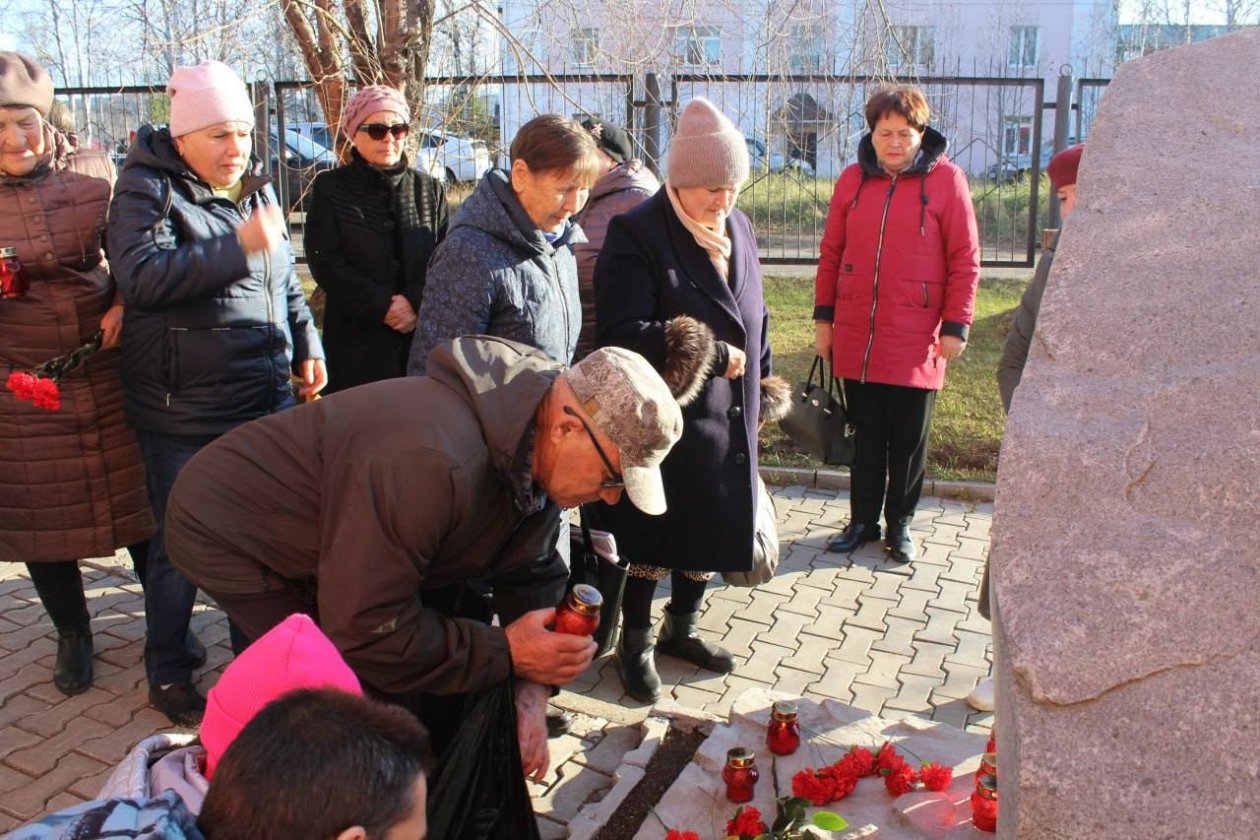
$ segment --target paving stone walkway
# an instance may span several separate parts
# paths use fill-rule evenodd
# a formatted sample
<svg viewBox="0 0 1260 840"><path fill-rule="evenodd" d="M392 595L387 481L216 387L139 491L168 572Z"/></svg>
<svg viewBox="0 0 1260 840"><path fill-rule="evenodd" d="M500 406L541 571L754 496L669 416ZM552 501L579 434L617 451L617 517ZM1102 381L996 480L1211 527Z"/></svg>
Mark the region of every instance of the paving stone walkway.
<svg viewBox="0 0 1260 840"><path fill-rule="evenodd" d="M809 485L773 486L783 554L776 579L758 589L739 589L712 582L700 624L703 633L731 650L740 660L735 672L720 676L662 654L657 661L669 701L703 712L724 717L736 697L749 687L768 687L814 699L837 699L890 719L916 715L974 731L988 729L993 715L972 711L963 698L992 667L990 625L976 612L976 591L988 548L992 503L934 496L925 497L911 529L924 551L909 567L887 563L881 544L870 544L849 556L826 553L825 542L848 518L848 491L818 488L808 473ZM83 564L96 649L95 687L74 698L63 697L50 683L56 637L22 565L0 562L0 834L38 815L94 797L108 772L141 737L171 728L164 716L149 707L141 657L144 632L142 596L124 555ZM552 767L545 784L531 785L544 840L566 837L567 825L583 804L597 800L610 788L622 754L640 744L640 724L650 708L624 695L611 658L605 656L556 698L557 704L576 713L573 733L551 741ZM192 625L208 649L208 662L197 680L203 691L214 684L230 656L226 619L211 603L200 601ZM658 588L657 616L668 597L668 582Z"/></svg>

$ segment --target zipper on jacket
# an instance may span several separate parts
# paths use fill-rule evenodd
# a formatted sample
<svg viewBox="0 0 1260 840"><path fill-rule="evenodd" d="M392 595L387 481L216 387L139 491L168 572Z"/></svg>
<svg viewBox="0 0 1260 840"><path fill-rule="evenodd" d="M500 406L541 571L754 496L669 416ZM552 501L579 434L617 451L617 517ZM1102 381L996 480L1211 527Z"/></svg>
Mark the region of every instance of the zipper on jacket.
<svg viewBox="0 0 1260 840"><path fill-rule="evenodd" d="M874 265L874 274L872 288L872 302L869 319L868 341L863 356L859 381L865 384L870 354L873 343L875 324L875 319L878 297L878 288L879 276L886 225L887 216L898 178L894 175L889 186L882 211Z"/></svg>
<svg viewBox="0 0 1260 840"><path fill-rule="evenodd" d="M572 336L572 326L568 309L568 301L560 271L553 246L551 257L553 268L552 274L561 303L564 314L565 338L565 346L566 352L570 345L577 346Z"/></svg>
<svg viewBox="0 0 1260 840"><path fill-rule="evenodd" d="M925 308L929 307L930 301L927 281L921 281L921 285L923 294L923 307Z"/></svg>
<svg viewBox="0 0 1260 840"><path fill-rule="evenodd" d="M270 252L265 250L263 254L264 268L264 290L266 295L268 319L267 332L268 336L267 347L267 363L270 368L274 363L274 328L275 320L271 268ZM275 395L276 389L269 383L268 387L267 414L273 413L275 408ZM288 386L289 379L287 375L284 380L286 386Z"/></svg>

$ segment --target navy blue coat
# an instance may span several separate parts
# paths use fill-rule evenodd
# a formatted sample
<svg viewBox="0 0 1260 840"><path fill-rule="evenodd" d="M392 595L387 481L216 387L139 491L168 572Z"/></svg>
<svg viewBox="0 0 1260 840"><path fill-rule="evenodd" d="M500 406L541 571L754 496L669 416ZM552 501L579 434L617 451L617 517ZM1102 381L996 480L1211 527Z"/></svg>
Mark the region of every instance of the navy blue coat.
<svg viewBox="0 0 1260 840"><path fill-rule="evenodd" d="M191 172L176 151L168 130L144 126L139 131L115 187L106 232L106 245L112 271L125 304L122 334L124 400L128 423L136 428L167 434L197 436L221 434L234 426L294 403L289 379L295 362L324 357L320 339L294 269L294 258L287 237L276 251L246 256L234 232L259 206L278 203L267 179L254 174L244 177L244 191L238 203L214 195L209 186Z"/></svg>
<svg viewBox="0 0 1260 840"><path fill-rule="evenodd" d="M595 517L616 535L619 550L633 562L690 571L744 571L751 570L756 499L759 379L772 373L768 322L754 232L747 217L736 209L728 220L727 231L733 243L729 283L723 280L706 254L676 216L664 188L638 207L612 220L594 274L598 345L618 345L641 353L660 371L665 361L665 321L686 314L710 326L717 339L746 352L748 359L746 375L734 380L711 376L696 401L683 410L684 432L661 466L669 510L659 517L640 513L625 496L617 506L598 505Z"/></svg>

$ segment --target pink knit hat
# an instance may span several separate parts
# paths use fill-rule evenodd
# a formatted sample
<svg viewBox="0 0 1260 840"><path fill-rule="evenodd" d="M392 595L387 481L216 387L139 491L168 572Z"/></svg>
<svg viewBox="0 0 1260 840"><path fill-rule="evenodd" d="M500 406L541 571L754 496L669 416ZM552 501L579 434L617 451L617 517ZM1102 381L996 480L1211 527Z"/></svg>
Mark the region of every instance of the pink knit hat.
<svg viewBox="0 0 1260 840"><path fill-rule="evenodd" d="M209 61L192 67L177 67L169 80L166 90L171 99L169 124L171 136L178 137L223 122L242 122L254 126L254 108L245 85L232 69L219 61Z"/></svg>
<svg viewBox="0 0 1260 840"><path fill-rule="evenodd" d="M362 690L358 680L332 643L306 614L293 614L258 639L228 665L217 683L208 693L206 710L200 729L200 739L206 750L206 778L211 778L223 753L246 724L269 702L292 690L303 688L332 687L362 696Z"/></svg>
<svg viewBox="0 0 1260 840"><path fill-rule="evenodd" d="M0 53L0 107L11 106L24 106L33 108L46 118L53 102L54 89L51 79L46 71L35 60L15 52L5 51Z"/></svg>
<svg viewBox="0 0 1260 840"><path fill-rule="evenodd" d="M410 112L403 94L394 88L383 85L373 85L361 89L354 94L346 104L343 114L342 126L347 136L351 139L368 116L381 111L390 111L400 114L404 122L410 123Z"/></svg>
<svg viewBox="0 0 1260 840"><path fill-rule="evenodd" d="M707 99L696 97L685 106L669 145L667 176L668 181L674 188L697 187L740 186L747 180L750 171L749 156L744 136L738 128Z"/></svg>

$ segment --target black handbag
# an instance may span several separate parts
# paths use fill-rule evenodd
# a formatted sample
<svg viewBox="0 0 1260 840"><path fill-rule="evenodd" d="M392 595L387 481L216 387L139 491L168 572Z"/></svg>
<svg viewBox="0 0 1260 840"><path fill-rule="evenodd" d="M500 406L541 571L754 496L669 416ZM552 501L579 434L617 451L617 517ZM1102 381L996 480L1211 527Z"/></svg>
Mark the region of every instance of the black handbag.
<svg viewBox="0 0 1260 840"><path fill-rule="evenodd" d="M583 509L580 525L570 525L571 557L569 588L580 583L588 584L599 590L603 598L599 625L593 636L598 647L596 656L603 655L615 645L617 640L622 600L629 562L618 554L613 536L610 532L590 529L587 512Z"/></svg>
<svg viewBox="0 0 1260 840"><path fill-rule="evenodd" d="M798 383L793 390L791 411L780 423L782 428L795 443L814 457L831 466L852 466L856 456L856 429L849 420L844 400L843 388L839 387L835 378L826 376L826 365L822 356L816 356L808 380Z"/></svg>

